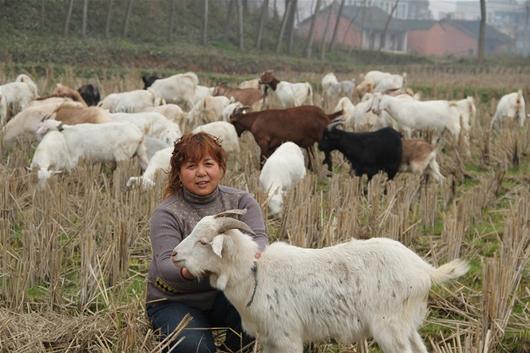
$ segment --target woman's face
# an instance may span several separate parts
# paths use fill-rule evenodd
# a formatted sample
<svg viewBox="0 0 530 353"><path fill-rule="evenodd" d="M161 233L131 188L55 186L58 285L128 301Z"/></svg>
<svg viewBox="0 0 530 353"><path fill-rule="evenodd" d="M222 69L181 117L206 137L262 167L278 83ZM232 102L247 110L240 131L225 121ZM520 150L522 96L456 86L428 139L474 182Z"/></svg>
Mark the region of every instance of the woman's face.
<svg viewBox="0 0 530 353"><path fill-rule="evenodd" d="M179 176L183 186L185 188L192 193L201 196L207 195L213 192L217 187L223 176L223 172L218 163L208 155L197 162L188 161L183 163L180 169Z"/></svg>

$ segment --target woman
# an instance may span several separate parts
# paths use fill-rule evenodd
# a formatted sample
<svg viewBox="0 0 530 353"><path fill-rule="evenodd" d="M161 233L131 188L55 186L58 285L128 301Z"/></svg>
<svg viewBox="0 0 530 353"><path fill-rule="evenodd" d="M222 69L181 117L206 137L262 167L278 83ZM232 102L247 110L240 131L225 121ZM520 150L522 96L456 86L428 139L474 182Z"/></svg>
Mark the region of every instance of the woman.
<svg viewBox="0 0 530 353"><path fill-rule="evenodd" d="M268 242L261 210L255 199L247 192L219 185L226 170L226 154L215 138L206 133L186 134L176 142L170 163L171 167L163 201L154 212L151 218L151 240L153 255L148 277L147 303L146 311L154 329L160 329L163 338L171 333L188 312L193 318L190 324L181 334L186 337L170 352L215 352L216 349L210 327L228 327L223 349L235 352L250 344L253 339L241 333L241 321L238 313L221 292L212 288L209 284L208 278L194 278L185 267L178 268L171 260L171 254L174 247L191 232L196 223L203 217L231 209L247 209L246 214L240 218L255 232L254 238L262 252ZM181 338L177 337L175 343Z"/></svg>

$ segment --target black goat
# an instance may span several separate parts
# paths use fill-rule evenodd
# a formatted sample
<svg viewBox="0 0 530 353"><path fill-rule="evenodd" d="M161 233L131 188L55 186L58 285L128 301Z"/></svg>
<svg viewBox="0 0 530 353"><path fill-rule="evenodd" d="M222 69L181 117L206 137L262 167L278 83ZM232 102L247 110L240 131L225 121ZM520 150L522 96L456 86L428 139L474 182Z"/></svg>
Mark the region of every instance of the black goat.
<svg viewBox="0 0 530 353"><path fill-rule="evenodd" d="M99 103L100 99L100 94L99 90L96 85L90 84L85 84L77 89L77 90L81 96L88 106L95 106Z"/></svg>
<svg viewBox="0 0 530 353"><path fill-rule="evenodd" d="M323 137L318 146L320 150L324 152L326 156L324 161L328 166L328 170L332 171L331 151L336 150L340 151L347 159L350 163L355 175L360 176L367 174L369 180L380 171L385 171L391 180L399 170L402 156L402 145L401 134L392 128L384 128L373 132L353 133L347 132L337 128L337 126L332 126L324 131Z"/></svg>
<svg viewBox="0 0 530 353"><path fill-rule="evenodd" d="M142 78L142 80L144 84L144 89L146 89L152 85L156 80L162 78L157 75L143 75Z"/></svg>

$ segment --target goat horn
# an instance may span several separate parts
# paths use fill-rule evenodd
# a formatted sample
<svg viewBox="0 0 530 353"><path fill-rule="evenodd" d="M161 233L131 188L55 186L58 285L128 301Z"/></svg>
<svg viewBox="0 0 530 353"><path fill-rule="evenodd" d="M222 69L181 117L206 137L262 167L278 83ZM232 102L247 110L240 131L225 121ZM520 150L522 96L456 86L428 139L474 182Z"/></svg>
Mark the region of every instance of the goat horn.
<svg viewBox="0 0 530 353"><path fill-rule="evenodd" d="M229 210L218 213L219 214L214 215L214 218L227 217L242 215L246 214L247 210L245 209L231 209L233 210Z"/></svg>
<svg viewBox="0 0 530 353"><path fill-rule="evenodd" d="M224 218L219 218L217 221L217 232L220 233L224 233L229 230L236 229L253 235L255 234L253 230L245 223L236 219L228 217L222 217Z"/></svg>

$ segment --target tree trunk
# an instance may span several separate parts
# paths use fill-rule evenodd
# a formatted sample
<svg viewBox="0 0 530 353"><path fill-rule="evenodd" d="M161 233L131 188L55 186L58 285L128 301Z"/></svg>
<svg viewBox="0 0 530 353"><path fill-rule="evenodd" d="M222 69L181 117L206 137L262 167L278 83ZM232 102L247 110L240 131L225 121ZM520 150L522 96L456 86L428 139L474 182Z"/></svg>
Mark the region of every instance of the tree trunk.
<svg viewBox="0 0 530 353"><path fill-rule="evenodd" d="M45 0L41 0L41 10L40 23L40 27L43 28L44 28L45 18Z"/></svg>
<svg viewBox="0 0 530 353"><path fill-rule="evenodd" d="M133 1L135 0L129 0L128 2L127 11L124 24L123 31L123 35L124 37L127 36L129 23L132 11Z"/></svg>
<svg viewBox="0 0 530 353"><path fill-rule="evenodd" d="M168 31L168 42L171 42L173 39L174 26L176 11L176 0L170 0L170 13Z"/></svg>
<svg viewBox="0 0 530 353"><path fill-rule="evenodd" d="M112 8L114 0L109 0L108 12L107 14L105 30L105 34L106 38L109 38L110 32L110 28L111 18Z"/></svg>
<svg viewBox="0 0 530 353"><path fill-rule="evenodd" d="M330 6L329 8L329 12L326 21L325 29L323 34L321 43L320 52L321 54L320 59L323 60L325 59L326 45L326 40L329 29L330 20L333 12L333 10L332 12L333 6Z"/></svg>
<svg viewBox="0 0 530 353"><path fill-rule="evenodd" d="M291 54L293 44L294 34L295 15L297 10L297 0L291 0L293 4L292 4L289 17L288 30L288 40L287 53Z"/></svg>
<svg viewBox="0 0 530 353"><path fill-rule="evenodd" d="M486 15L486 5L485 0L480 0L481 16L480 27L479 31L478 52L478 63L482 63L484 59L485 49L485 37Z"/></svg>
<svg viewBox="0 0 530 353"><path fill-rule="evenodd" d="M236 0L236 2L238 13L238 20L239 26L238 24L239 30L239 49L242 50L244 49L244 37L243 18L243 7L241 1L242 0Z"/></svg>
<svg viewBox="0 0 530 353"><path fill-rule="evenodd" d="M334 49L335 44L340 22L340 20L342 16L343 9L345 2L345 0L342 0L340 4L339 10L336 19L336 21L329 48L330 51Z"/></svg>
<svg viewBox="0 0 530 353"><path fill-rule="evenodd" d="M383 49L385 41L386 41L386 33L388 29L389 25L395 11L396 10L400 0L396 0L393 6L385 24L381 37L380 41L379 50L380 51Z"/></svg>
<svg viewBox="0 0 530 353"><path fill-rule="evenodd" d="M72 12L73 8L74 0L70 0L66 16L64 28L64 36L67 36L69 31L69 27L71 19Z"/></svg>
<svg viewBox="0 0 530 353"><path fill-rule="evenodd" d="M233 9L234 3L235 0L230 0L227 9L227 11L224 24L223 33L223 37L225 41L229 38L228 37L230 26L230 22L231 18L230 17Z"/></svg>
<svg viewBox="0 0 530 353"><path fill-rule="evenodd" d="M305 51L305 56L310 59L312 52L312 46L314 38L314 32L317 16L320 9L321 4L321 0L317 0L315 9L311 23L309 32L306 46Z"/></svg>
<svg viewBox="0 0 530 353"><path fill-rule="evenodd" d="M282 41L286 26L290 11L291 5L293 2L293 0L286 0L286 7L283 16L279 35L276 48L276 53L279 53L281 48Z"/></svg>
<svg viewBox="0 0 530 353"><path fill-rule="evenodd" d="M269 0L264 0L262 6L260 20L256 39L256 43L255 45L256 49L261 49L264 26L267 18Z"/></svg>
<svg viewBox="0 0 530 353"><path fill-rule="evenodd" d="M202 45L206 46L207 44L208 23L208 0L204 0L204 8L203 17L202 36Z"/></svg>
<svg viewBox="0 0 530 353"><path fill-rule="evenodd" d="M87 22L88 12L88 0L84 0L83 7L82 26L82 36L85 37L86 37Z"/></svg>

